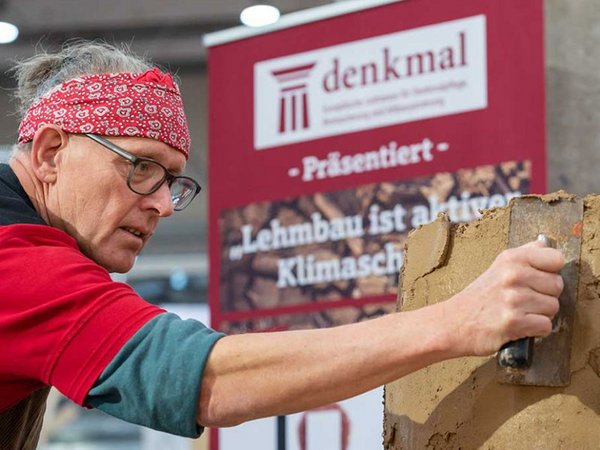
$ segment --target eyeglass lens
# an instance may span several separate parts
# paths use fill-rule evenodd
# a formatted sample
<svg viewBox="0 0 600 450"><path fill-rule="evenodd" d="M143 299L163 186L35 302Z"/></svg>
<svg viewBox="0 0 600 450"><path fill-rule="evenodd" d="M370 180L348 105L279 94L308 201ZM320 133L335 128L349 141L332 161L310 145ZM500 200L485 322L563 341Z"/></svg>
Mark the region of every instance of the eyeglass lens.
<svg viewBox="0 0 600 450"><path fill-rule="evenodd" d="M141 159L137 161L133 168L129 178L130 189L142 195L151 193L157 190L167 178L167 174L162 166L153 161ZM175 211L183 209L193 200L198 189L197 184L187 177L177 177L172 180L169 187Z"/></svg>

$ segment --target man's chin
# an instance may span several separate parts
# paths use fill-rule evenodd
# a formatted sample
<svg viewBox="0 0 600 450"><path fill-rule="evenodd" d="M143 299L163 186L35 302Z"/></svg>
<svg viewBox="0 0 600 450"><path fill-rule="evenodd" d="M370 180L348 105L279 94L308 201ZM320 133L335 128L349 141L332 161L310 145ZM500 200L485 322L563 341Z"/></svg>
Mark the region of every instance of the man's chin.
<svg viewBox="0 0 600 450"><path fill-rule="evenodd" d="M112 257L105 260L101 259L96 261L99 265L106 269L110 273L126 273L130 271L133 267L137 258L137 255L124 255L119 258Z"/></svg>

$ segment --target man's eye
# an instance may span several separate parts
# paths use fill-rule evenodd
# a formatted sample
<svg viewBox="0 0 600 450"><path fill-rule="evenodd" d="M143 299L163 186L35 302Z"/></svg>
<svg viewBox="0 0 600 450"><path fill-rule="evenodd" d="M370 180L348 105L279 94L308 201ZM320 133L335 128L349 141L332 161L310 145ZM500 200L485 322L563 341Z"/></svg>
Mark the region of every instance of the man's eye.
<svg viewBox="0 0 600 450"><path fill-rule="evenodd" d="M155 165L150 162L146 161L140 161L138 164L136 169L138 173L143 174L152 173L155 169Z"/></svg>

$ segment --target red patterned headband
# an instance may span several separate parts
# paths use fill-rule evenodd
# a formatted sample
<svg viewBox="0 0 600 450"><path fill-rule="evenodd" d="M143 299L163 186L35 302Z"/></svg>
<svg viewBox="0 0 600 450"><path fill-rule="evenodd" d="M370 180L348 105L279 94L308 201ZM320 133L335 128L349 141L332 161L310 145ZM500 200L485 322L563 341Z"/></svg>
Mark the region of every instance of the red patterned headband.
<svg viewBox="0 0 600 450"><path fill-rule="evenodd" d="M56 87L35 102L28 110L19 127L19 144L32 141L36 131L45 124L55 124L67 133L92 133L110 136L128 136L153 138L180 150L188 159L190 143L189 133L180 92L170 75L155 68L140 74L123 73L92 75L83 76L67 81Z"/></svg>

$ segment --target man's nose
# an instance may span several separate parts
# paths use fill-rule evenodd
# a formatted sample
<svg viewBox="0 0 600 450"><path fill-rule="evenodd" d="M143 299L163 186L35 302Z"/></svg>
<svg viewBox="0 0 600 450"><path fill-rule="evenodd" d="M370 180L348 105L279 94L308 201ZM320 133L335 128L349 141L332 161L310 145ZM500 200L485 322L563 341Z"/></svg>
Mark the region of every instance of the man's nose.
<svg viewBox="0 0 600 450"><path fill-rule="evenodd" d="M150 207L154 209L158 212L159 217L168 217L172 215L174 211L174 206L170 190L168 185L165 181L157 191L147 196L146 195L147 199L150 203Z"/></svg>

